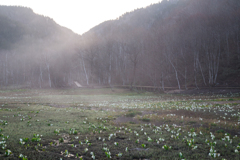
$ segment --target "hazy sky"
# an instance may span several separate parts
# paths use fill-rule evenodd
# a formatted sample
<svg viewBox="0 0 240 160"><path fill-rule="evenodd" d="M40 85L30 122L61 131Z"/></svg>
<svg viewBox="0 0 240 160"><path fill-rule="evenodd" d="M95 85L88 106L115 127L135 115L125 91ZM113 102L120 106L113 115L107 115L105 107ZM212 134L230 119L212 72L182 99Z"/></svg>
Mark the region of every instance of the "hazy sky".
<svg viewBox="0 0 240 160"><path fill-rule="evenodd" d="M0 5L13 5L24 6L32 8L34 11L36 13L50 17L54 19L57 23L70 29L77 33L81 34L85 32L102 22L107 20L114 19L127 12L134 10L134 9L144 7L154 3L157 3L162 0L57 0L26 0L1 0Z"/></svg>

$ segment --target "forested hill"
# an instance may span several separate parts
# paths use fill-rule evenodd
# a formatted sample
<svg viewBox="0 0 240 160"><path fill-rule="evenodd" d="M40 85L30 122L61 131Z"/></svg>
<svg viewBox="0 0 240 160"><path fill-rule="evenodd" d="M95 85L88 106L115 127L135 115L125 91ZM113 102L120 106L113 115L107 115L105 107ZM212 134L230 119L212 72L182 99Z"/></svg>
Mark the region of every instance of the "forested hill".
<svg viewBox="0 0 240 160"><path fill-rule="evenodd" d="M12 6L0 6L0 86L17 85L22 85L34 87L42 87L47 86L51 87L58 86L54 84L62 83L67 84L68 78L65 78L66 82L62 82L64 78L60 79L57 78L61 75L68 77L69 72L69 67L65 66L76 52L76 44L80 36L74 33L70 30L57 24L53 19L40 15L34 13L32 9L24 7Z"/></svg>
<svg viewBox="0 0 240 160"><path fill-rule="evenodd" d="M22 85L33 87L62 87L74 85L74 81L78 81L81 85L133 85L156 86L163 89L166 87L177 87L181 89L192 87L227 86L240 86L240 0L163 0L162 2L140 9L127 13L114 20L110 20L102 23L96 26L81 36L75 34L69 29L62 27L57 24L50 18L35 14L31 9L23 7L18 7L0 6L0 86Z"/></svg>
<svg viewBox="0 0 240 160"><path fill-rule="evenodd" d="M11 6L0 6L0 26L1 24L0 30L1 40L0 38L1 44L1 49L6 48L10 49L8 48L12 45L19 42L21 40L42 40L47 39L50 37L56 40L64 37L60 37L63 36L69 37L74 36L74 33L68 29L60 26L54 22L54 20L50 18L35 14L30 8Z"/></svg>
<svg viewBox="0 0 240 160"><path fill-rule="evenodd" d="M162 87L167 86L175 86L181 88L186 88L190 86L200 87L221 85L228 86L234 86L239 85L240 79L240 1L236 0L163 0L161 3L152 5L123 15L115 20L107 21L93 28L82 37L85 45L81 46L84 50L88 66L89 81L92 83L146 85L158 86Z"/></svg>

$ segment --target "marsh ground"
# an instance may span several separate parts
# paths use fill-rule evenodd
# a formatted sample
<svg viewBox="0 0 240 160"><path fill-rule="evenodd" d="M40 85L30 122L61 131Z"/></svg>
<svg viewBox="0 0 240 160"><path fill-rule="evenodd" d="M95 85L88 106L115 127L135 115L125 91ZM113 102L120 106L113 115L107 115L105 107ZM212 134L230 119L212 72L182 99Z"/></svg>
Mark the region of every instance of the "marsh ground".
<svg viewBox="0 0 240 160"><path fill-rule="evenodd" d="M112 159L211 159L215 157L217 159L239 159L240 144L240 130L239 126L240 120L240 93L236 90L232 91L216 92L209 91L199 92L199 90L178 94L163 94L147 92L131 92L126 89L114 89L114 93L111 89L106 88L98 89L81 89L35 90L31 89L5 90L0 90L0 113L1 133L0 150L1 158L8 159L19 159L19 155L27 156L28 159L96 159L109 159L110 155ZM12 154L6 156L6 150L10 150Z"/></svg>

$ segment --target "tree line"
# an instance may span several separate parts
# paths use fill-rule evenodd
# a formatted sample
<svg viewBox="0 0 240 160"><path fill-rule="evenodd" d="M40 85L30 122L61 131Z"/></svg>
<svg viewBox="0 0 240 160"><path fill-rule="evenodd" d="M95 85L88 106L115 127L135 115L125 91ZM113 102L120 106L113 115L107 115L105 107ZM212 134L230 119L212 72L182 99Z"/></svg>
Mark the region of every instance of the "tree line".
<svg viewBox="0 0 240 160"><path fill-rule="evenodd" d="M239 22L240 15L239 8L239 1L235 0L228 1L226 0L182 0L177 1L162 1L161 3L153 5L143 9L139 9L131 13L126 14L113 21L106 22L92 29L82 37L82 52L88 68L87 75L87 81L91 83L103 84L142 85L149 85L163 88L166 86L173 86L182 89L193 85L197 88L205 86L228 85L237 85L239 78L240 71Z"/></svg>
<svg viewBox="0 0 240 160"><path fill-rule="evenodd" d="M22 26L21 22L14 22L15 26L11 24L6 28L16 27L21 28L21 34L19 42L13 42L9 47L4 47L8 41L3 39L0 42L0 82L1 86L13 85L20 85L24 84L33 87L59 87L72 86L76 80L83 85L136 85L153 86L158 87L164 90L165 87L177 87L180 89L186 89L189 87L205 87L223 85L230 85L234 86L239 85L240 77L240 18L240 2L236 0L165 0L159 3L127 13L114 20L106 21L80 36L75 34L70 31L55 24L51 19L41 16L32 16L25 21L30 21L33 27ZM16 32L11 32L13 37L19 37ZM5 33L1 27L0 32Z"/></svg>

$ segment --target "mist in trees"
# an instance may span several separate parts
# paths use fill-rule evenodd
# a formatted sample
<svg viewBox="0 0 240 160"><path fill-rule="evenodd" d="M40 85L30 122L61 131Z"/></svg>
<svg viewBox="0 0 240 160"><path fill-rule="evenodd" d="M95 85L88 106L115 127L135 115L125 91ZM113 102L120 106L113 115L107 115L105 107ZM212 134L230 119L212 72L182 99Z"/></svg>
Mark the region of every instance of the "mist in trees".
<svg viewBox="0 0 240 160"><path fill-rule="evenodd" d="M77 53L76 44L78 41L79 36L68 29L58 25L50 18L35 14L31 9L23 7L5 6L0 6L0 74L0 86L9 86L13 85L20 86L36 87L40 88L45 87L52 87L67 86L71 84L73 78L72 73L75 70L72 65L74 65L72 62L75 54Z"/></svg>
<svg viewBox="0 0 240 160"><path fill-rule="evenodd" d="M0 86L19 85L25 85L31 87L45 88L46 87L64 87L73 85L75 80L84 85L128 85L132 86L139 85L160 87L163 91L166 87L176 87L180 89L186 89L189 87L205 87L221 85L239 85L240 79L240 2L237 0L169 0L127 13L114 20L104 22L80 36L75 34L69 30L58 25L50 18L34 14L31 9L22 7L10 7L0 6L0 74Z"/></svg>

